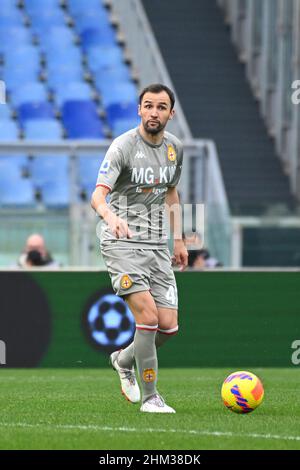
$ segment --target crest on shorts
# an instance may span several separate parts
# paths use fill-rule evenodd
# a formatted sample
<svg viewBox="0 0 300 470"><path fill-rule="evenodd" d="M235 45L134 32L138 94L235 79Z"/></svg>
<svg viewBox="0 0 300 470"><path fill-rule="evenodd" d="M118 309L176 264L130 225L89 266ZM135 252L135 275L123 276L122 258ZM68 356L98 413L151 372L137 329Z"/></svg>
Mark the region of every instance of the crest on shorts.
<svg viewBox="0 0 300 470"><path fill-rule="evenodd" d="M176 153L174 147L172 145L168 145L168 160L173 162L174 161L176 160Z"/></svg>
<svg viewBox="0 0 300 470"><path fill-rule="evenodd" d="M133 283L129 276L126 274L124 274L121 279L120 284L123 289L127 289L131 287Z"/></svg>
<svg viewBox="0 0 300 470"><path fill-rule="evenodd" d="M149 382L154 382L156 378L156 373L154 369L148 368L143 370L143 378L144 382L151 383Z"/></svg>

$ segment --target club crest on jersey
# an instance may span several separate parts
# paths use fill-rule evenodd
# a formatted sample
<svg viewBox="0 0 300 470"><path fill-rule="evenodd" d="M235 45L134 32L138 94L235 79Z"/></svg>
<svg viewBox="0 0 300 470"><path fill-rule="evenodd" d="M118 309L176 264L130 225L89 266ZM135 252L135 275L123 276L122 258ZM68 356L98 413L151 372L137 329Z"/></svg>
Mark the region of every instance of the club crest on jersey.
<svg viewBox="0 0 300 470"><path fill-rule="evenodd" d="M172 145L168 145L168 160L173 162L174 161L176 160L176 153L174 147Z"/></svg>
<svg viewBox="0 0 300 470"><path fill-rule="evenodd" d="M143 370L143 378L144 382L149 383L154 382L156 378L156 373L154 369L148 368Z"/></svg>
<svg viewBox="0 0 300 470"><path fill-rule="evenodd" d="M124 275L123 275L121 279L120 284L123 289L127 289L131 287L133 283L129 276L126 274Z"/></svg>

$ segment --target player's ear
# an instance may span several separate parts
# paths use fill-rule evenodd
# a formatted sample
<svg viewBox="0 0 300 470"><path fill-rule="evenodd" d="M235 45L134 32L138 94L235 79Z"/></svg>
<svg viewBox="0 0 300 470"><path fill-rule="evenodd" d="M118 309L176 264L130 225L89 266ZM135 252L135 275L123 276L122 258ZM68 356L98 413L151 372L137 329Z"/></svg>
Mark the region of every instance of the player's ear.
<svg viewBox="0 0 300 470"><path fill-rule="evenodd" d="M169 118L169 120L172 120L175 114L175 109L173 108L170 113Z"/></svg>
<svg viewBox="0 0 300 470"><path fill-rule="evenodd" d="M139 103L138 108L138 115L141 116L141 106Z"/></svg>

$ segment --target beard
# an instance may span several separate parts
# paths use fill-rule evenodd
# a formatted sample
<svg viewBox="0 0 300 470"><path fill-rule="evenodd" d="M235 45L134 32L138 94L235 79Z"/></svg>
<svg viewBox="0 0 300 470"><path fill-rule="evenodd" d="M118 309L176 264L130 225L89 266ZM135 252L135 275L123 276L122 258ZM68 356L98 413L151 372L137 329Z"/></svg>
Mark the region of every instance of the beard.
<svg viewBox="0 0 300 470"><path fill-rule="evenodd" d="M146 121L148 122L143 123L144 130L148 133L152 135L156 135L162 131L165 127L160 121L156 121L157 123L156 127L151 127L150 122L151 121Z"/></svg>

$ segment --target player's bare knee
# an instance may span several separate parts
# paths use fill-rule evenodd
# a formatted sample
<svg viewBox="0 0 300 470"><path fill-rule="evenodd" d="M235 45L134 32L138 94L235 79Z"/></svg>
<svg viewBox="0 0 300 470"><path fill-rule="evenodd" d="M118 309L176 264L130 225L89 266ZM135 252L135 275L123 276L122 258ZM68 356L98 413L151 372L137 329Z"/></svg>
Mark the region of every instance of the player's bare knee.
<svg viewBox="0 0 300 470"><path fill-rule="evenodd" d="M155 326L158 324L158 317L157 312L151 309L143 309L141 313L141 319L144 325Z"/></svg>

